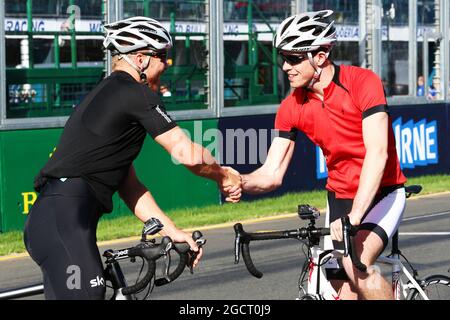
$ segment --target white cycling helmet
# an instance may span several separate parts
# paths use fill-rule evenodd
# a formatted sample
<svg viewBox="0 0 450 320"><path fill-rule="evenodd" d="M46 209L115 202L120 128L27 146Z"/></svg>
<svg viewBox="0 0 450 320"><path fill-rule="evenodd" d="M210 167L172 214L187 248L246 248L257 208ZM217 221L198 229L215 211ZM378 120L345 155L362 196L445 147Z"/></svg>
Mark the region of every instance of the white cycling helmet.
<svg viewBox="0 0 450 320"><path fill-rule="evenodd" d="M106 34L103 44L105 48L112 51L112 55L119 55L119 59L123 59L135 69L139 74L141 81L146 84L148 83L145 71L149 66L150 60L149 56L147 60L140 68L126 55L142 49L146 49L155 53L164 52L171 48L173 44L172 39L168 31L157 21L150 18L138 16L118 21L104 26Z"/></svg>
<svg viewBox="0 0 450 320"><path fill-rule="evenodd" d="M330 10L325 10L314 12L308 12L292 16L286 19L281 23L273 40L273 44L277 50L281 53L294 55L303 53L307 54L309 61L315 70L315 73L308 86L309 89L318 81L322 72L322 68L317 65L313 58L312 52L316 51L323 48L328 56L331 49L337 40L336 31L334 25L334 21L329 18L334 12Z"/></svg>
<svg viewBox="0 0 450 320"><path fill-rule="evenodd" d="M337 40L336 35L336 31L334 27L334 21L328 18L334 13L332 10L322 10L324 11L310 12L295 15L288 18L283 21L278 28L272 44L279 50L295 53L308 52L315 51L322 47L331 48Z"/></svg>
<svg viewBox="0 0 450 320"><path fill-rule="evenodd" d="M157 21L151 18L138 16L122 20L105 25L106 35L103 42L103 46L117 54L125 54L142 49L149 49L157 52L166 51L172 47L172 39L168 31Z"/></svg>

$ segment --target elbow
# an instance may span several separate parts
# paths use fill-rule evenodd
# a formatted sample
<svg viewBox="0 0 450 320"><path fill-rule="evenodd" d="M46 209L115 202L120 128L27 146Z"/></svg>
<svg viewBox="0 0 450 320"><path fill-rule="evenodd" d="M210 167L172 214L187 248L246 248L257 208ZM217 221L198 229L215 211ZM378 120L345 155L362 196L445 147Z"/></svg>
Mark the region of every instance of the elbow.
<svg viewBox="0 0 450 320"><path fill-rule="evenodd" d="M388 153L387 149L382 149L378 151L378 155L377 156L380 161L383 165L384 167L387 162L388 158Z"/></svg>
<svg viewBox="0 0 450 320"><path fill-rule="evenodd" d="M274 177L270 182L269 188L267 188L271 191L272 191L279 188L282 184L283 180L281 177Z"/></svg>

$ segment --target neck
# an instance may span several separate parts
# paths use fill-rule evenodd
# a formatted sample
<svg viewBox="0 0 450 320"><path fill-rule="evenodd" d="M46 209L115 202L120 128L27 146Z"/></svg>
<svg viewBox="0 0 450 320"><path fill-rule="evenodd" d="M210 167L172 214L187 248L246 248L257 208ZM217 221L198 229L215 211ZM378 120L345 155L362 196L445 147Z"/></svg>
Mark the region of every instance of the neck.
<svg viewBox="0 0 450 320"><path fill-rule="evenodd" d="M115 71L122 71L126 72L132 76L137 82L141 83L141 80L139 74L135 69L130 66L123 64L121 64L113 69L113 73ZM147 78L149 88L154 91L158 91L159 89L159 80L156 80L152 78Z"/></svg>
<svg viewBox="0 0 450 320"><path fill-rule="evenodd" d="M132 76L136 81L140 82L140 78L139 74L135 69L130 66L126 65L120 65L113 69L113 73L115 71L122 71L126 72Z"/></svg>
<svg viewBox="0 0 450 320"><path fill-rule="evenodd" d="M324 93L324 89L329 86L330 82L331 83L334 76L335 70L334 66L331 62L327 62L327 64L323 69L320 78L309 90L311 91L323 99Z"/></svg>

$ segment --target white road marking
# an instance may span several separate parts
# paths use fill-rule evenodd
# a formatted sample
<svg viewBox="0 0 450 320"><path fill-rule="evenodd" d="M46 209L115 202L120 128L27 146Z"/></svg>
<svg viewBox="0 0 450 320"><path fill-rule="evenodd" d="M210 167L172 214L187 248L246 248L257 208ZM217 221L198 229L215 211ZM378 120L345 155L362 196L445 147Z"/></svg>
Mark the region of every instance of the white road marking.
<svg viewBox="0 0 450 320"><path fill-rule="evenodd" d="M425 219L427 218L441 216L445 215L449 215L450 213L450 211L445 211L447 212L442 212L430 214L424 215L414 217L406 218L405 218L401 221L409 221L421 219Z"/></svg>
<svg viewBox="0 0 450 320"><path fill-rule="evenodd" d="M450 236L450 232L400 232L399 235L402 236L402 235L407 236Z"/></svg>

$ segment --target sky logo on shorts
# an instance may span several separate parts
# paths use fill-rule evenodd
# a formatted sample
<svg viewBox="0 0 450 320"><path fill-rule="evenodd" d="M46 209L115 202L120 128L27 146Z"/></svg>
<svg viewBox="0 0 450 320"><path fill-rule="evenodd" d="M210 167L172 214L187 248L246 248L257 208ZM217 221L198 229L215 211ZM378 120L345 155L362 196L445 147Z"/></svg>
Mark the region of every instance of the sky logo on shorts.
<svg viewBox="0 0 450 320"><path fill-rule="evenodd" d="M438 132L437 121L426 122L427 120L423 119L415 123L412 119L403 124L401 116L393 122L393 128L395 136L397 153L400 161L401 169L406 168L411 169L417 166L426 166L432 164L437 164L439 160L438 149ZM323 179L328 177L326 165L326 160L320 148L316 145L316 175L317 179Z"/></svg>

